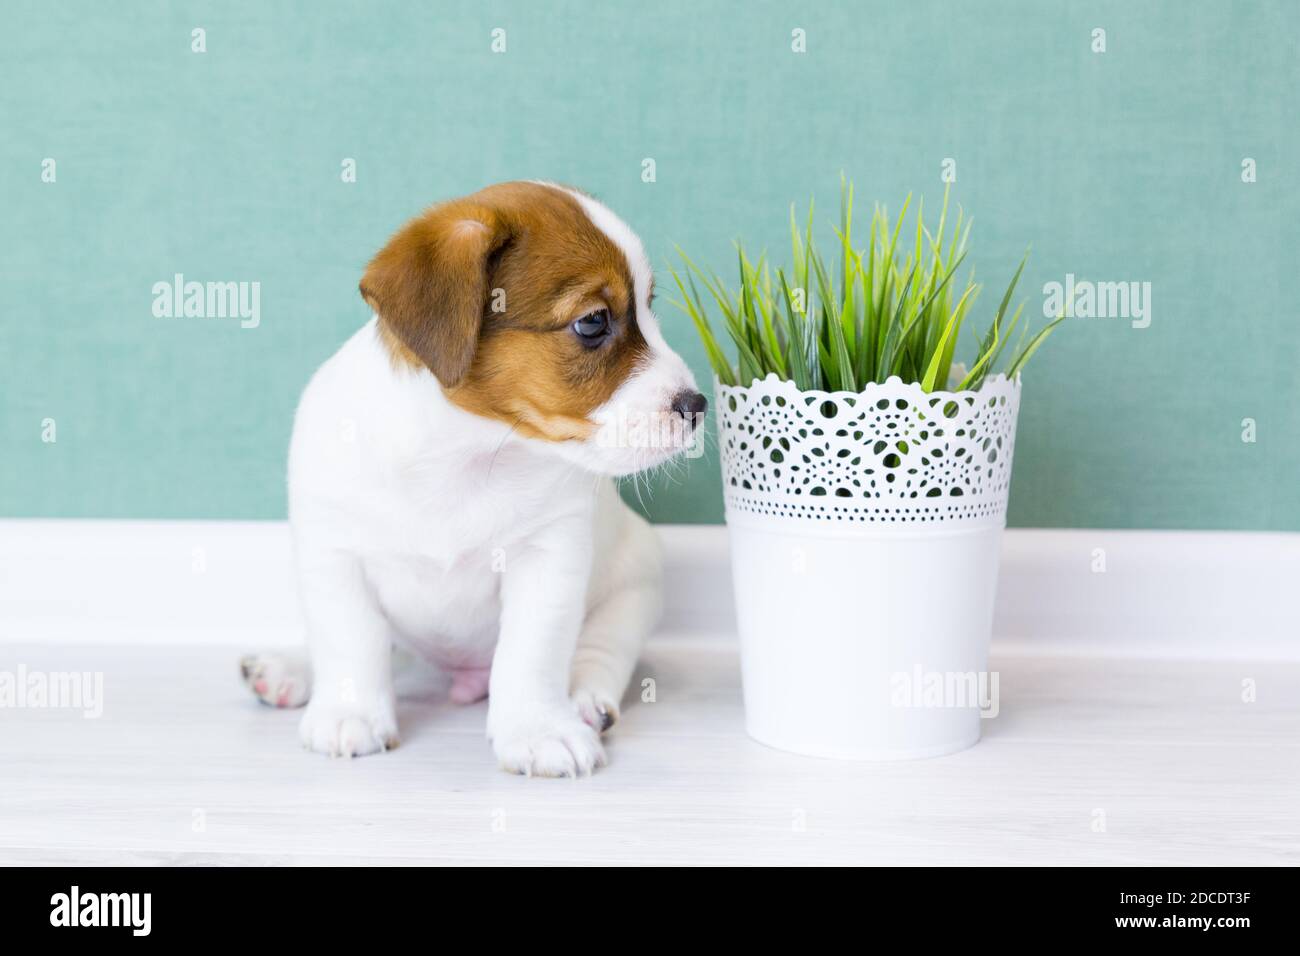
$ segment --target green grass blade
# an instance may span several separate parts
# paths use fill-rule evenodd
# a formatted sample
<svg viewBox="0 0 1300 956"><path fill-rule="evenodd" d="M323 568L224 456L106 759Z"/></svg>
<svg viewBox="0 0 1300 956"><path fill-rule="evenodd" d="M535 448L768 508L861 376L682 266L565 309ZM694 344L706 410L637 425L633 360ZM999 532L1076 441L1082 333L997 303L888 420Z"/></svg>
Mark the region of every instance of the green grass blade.
<svg viewBox="0 0 1300 956"><path fill-rule="evenodd" d="M683 302L673 303L689 314L704 346L706 354L714 373L723 384L736 385L735 370L722 349L703 309L698 292L692 285L692 294L688 295L686 287L676 270L670 268L670 272L682 296Z"/></svg>
<svg viewBox="0 0 1300 956"><path fill-rule="evenodd" d="M792 293L783 270L777 269L785 306L785 327L786 339L789 350L789 365L792 379L800 389L808 389L812 387L804 338L805 324L802 317L795 309Z"/></svg>
<svg viewBox="0 0 1300 956"><path fill-rule="evenodd" d="M1025 348L1021 350L1009 367L1007 373L1007 378L1013 380L1018 375L1025 364L1052 332L1065 318L1064 314L1061 314L1049 324L1039 331Z"/></svg>

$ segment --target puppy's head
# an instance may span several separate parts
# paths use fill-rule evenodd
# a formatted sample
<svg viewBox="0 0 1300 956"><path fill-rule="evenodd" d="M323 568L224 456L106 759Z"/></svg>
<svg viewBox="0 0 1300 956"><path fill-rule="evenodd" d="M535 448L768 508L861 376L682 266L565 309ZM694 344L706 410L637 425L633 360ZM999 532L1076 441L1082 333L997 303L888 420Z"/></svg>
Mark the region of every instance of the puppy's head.
<svg viewBox="0 0 1300 956"><path fill-rule="evenodd" d="M685 363L667 346L652 308L653 278L640 240L616 215L587 195L550 184L518 182L497 185L433 208L402 227L370 263L361 282L362 295L379 316L380 331L396 362L431 371L451 401L470 412L509 424L519 435L545 442L561 456L598 473L625 474L660 463L689 445L707 405Z"/></svg>

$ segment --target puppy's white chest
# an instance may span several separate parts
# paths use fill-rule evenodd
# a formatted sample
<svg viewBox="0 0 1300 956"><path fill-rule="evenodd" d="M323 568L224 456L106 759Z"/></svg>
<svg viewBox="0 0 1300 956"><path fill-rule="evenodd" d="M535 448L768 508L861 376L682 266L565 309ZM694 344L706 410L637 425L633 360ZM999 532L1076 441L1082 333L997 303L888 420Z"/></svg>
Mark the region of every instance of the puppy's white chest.
<svg viewBox="0 0 1300 956"><path fill-rule="evenodd" d="M367 577L395 632L395 637L423 656L447 665L472 667L489 665L499 626L501 581L511 562L529 547L532 534L552 521L570 478L568 468L539 467L536 461L509 450L492 460L442 458L404 467L383 498L383 513L373 513L372 536L363 558Z"/></svg>
<svg viewBox="0 0 1300 956"><path fill-rule="evenodd" d="M469 552L448 564L441 560L413 555L375 554L365 560L367 574L379 603L393 627L395 638L419 655L445 665L460 667L487 667L495 644L500 610L500 573L494 570L491 551L485 553Z"/></svg>

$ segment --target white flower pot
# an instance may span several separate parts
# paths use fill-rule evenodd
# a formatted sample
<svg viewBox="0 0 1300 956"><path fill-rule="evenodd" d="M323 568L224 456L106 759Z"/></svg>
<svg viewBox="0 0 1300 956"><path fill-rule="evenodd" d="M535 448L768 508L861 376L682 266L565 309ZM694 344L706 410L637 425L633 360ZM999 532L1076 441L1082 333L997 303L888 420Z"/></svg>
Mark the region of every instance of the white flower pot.
<svg viewBox="0 0 1300 956"><path fill-rule="evenodd" d="M740 636L747 731L754 739L776 748L814 756L853 759L917 759L961 750L978 742L982 715L996 713L996 677L986 669L1002 530L1004 526L1021 384L998 375L976 392L928 392L895 377L857 393L804 391L771 375L746 387L716 386L717 418Z"/></svg>

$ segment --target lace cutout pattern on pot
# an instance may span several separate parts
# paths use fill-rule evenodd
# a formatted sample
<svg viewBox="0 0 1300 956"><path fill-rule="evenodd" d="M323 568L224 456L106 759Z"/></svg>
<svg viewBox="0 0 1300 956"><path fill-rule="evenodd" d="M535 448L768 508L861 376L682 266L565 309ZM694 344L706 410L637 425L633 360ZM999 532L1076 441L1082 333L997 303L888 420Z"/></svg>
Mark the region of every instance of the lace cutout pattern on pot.
<svg viewBox="0 0 1300 956"><path fill-rule="evenodd" d="M927 392L894 376L882 384L870 384L861 393L805 391L772 375L747 387L717 386L718 425L725 495L729 510L803 520L889 524L950 523L986 524L1005 519L1021 385L1000 375L988 380L978 392Z"/></svg>

